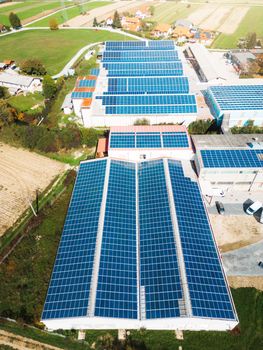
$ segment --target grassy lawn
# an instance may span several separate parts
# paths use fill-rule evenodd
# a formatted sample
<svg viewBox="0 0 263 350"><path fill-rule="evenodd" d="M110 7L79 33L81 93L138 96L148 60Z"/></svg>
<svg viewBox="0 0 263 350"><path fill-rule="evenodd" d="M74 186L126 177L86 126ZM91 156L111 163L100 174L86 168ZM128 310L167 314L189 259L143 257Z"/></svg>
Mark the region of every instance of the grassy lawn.
<svg viewBox="0 0 263 350"><path fill-rule="evenodd" d="M127 40L127 36L115 33L111 33L106 31L79 29L81 30L65 30L52 31L48 30L35 30L18 33L0 38L0 46L5 48L4 50L0 50L0 61L10 58L15 60L18 62L31 58L37 58L44 64L49 74L53 75L59 72L78 50L89 43L110 40Z"/></svg>
<svg viewBox="0 0 263 350"><path fill-rule="evenodd" d="M61 4L60 1L56 1L48 2L38 1L40 2L28 2L14 5L5 7L2 8L0 12L0 23L8 25L10 25L8 17L10 12L14 12L19 16L20 20L24 20L28 18L32 17L42 12L49 10L60 8Z"/></svg>
<svg viewBox="0 0 263 350"><path fill-rule="evenodd" d="M60 12L49 17L38 21L32 24L31 26L38 27L42 27L49 26L49 20L55 18L59 24L63 24L64 22L81 14L82 9L78 6L76 6L76 7L68 9L64 11L60 11ZM82 7L84 11L89 11L95 8L101 7L110 4L110 2L108 1L102 1L98 2L94 1L95 2L88 3L83 5Z"/></svg>
<svg viewBox="0 0 263 350"><path fill-rule="evenodd" d="M149 19L153 21L161 23L167 23L171 24L175 22L177 19L182 18L186 18L188 15L199 7L199 5L195 4L191 4L189 8L186 6L190 5L171 2L167 2L165 3L159 4L155 6L154 16Z"/></svg>
<svg viewBox="0 0 263 350"><path fill-rule="evenodd" d="M263 6L259 7L251 7L235 32L231 35L221 34L218 36L212 45L212 48L218 48L227 49L236 48L239 38L245 37L250 32L256 32L258 37L259 38L263 38Z"/></svg>
<svg viewBox="0 0 263 350"><path fill-rule="evenodd" d="M33 113L37 110L39 110L39 108L32 110L31 108L37 105L42 105L43 103L44 98L42 94L37 92L33 94L28 94L25 96L23 95L13 96L8 99L8 101L12 107L16 108L18 112L22 112Z"/></svg>

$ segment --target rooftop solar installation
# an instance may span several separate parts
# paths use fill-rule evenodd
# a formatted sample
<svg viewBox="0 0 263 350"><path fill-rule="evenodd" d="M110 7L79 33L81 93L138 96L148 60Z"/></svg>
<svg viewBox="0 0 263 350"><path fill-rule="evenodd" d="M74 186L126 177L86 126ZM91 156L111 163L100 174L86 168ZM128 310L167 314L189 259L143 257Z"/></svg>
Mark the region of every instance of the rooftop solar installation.
<svg viewBox="0 0 263 350"><path fill-rule="evenodd" d="M133 94L146 93L150 94L163 93L170 94L174 93L185 94L189 92L189 85L187 77L140 77L136 78L108 78L108 89L106 94Z"/></svg>
<svg viewBox="0 0 263 350"><path fill-rule="evenodd" d="M158 324L159 330L176 326L176 318L186 319L185 328L191 328L191 322L197 317L196 327L205 329L212 320L228 321L233 326L237 324L237 317L221 264L197 182L194 176L189 177L189 164L170 159L138 162L138 163L108 159L88 161L81 163L68 211L43 311L42 319L45 324L54 320L55 328L61 320L65 328L70 330L76 319L83 328L88 324L92 327L101 328L106 326L113 328L125 328L125 322L129 321L129 328L153 327ZM202 319L206 319L204 325L200 326ZM144 137L144 133L138 133L140 137ZM153 142L156 134L152 132ZM230 327L228 322L223 328Z"/></svg>
<svg viewBox="0 0 263 350"><path fill-rule="evenodd" d="M90 74L94 76L98 76L100 72L100 69L98 68L92 68Z"/></svg>
<svg viewBox="0 0 263 350"><path fill-rule="evenodd" d="M214 86L210 87L207 91L208 97L209 97L215 100L221 110L263 110L263 85L232 85L230 86Z"/></svg>
<svg viewBox="0 0 263 350"><path fill-rule="evenodd" d="M110 106L132 105L136 106L141 105L195 105L196 102L195 95L184 94L156 95L139 95L104 95L102 98L102 104L105 105Z"/></svg>
<svg viewBox="0 0 263 350"><path fill-rule="evenodd" d="M129 114L134 115L139 115L170 114L195 114L197 113L197 109L196 105L183 105L179 106L175 105L152 105L144 106L140 105L138 106L106 106L105 114L106 113L107 114L116 115L114 114L121 115Z"/></svg>
<svg viewBox="0 0 263 350"><path fill-rule="evenodd" d="M102 62L152 62L161 61L159 62L165 61L163 62L170 61L174 61L178 60L178 55L177 51L173 50L151 50L145 51L147 50L140 51L136 50L134 51L106 51L103 53Z"/></svg>
<svg viewBox="0 0 263 350"><path fill-rule="evenodd" d="M82 79L84 80L80 80L78 85L80 86L78 87L95 87L96 83L96 80L92 80Z"/></svg>
<svg viewBox="0 0 263 350"><path fill-rule="evenodd" d="M110 137L110 148L189 148L189 144L188 137L186 132L135 132L125 133L111 132Z"/></svg>
<svg viewBox="0 0 263 350"><path fill-rule="evenodd" d="M263 168L263 149L257 149L253 150L247 149L241 149L237 150L229 149L215 149L211 150L202 150L200 151L202 159L203 165L206 168Z"/></svg>
<svg viewBox="0 0 263 350"><path fill-rule="evenodd" d="M118 41L114 41L116 42L110 41L105 43L105 47L107 51L113 51L118 50L116 51L125 50L161 50L159 49L166 50L171 50L175 49L175 46L173 41L165 40L161 41L122 41L124 42Z"/></svg>
<svg viewBox="0 0 263 350"><path fill-rule="evenodd" d="M73 91L71 95L72 99L76 99L91 98L92 96L92 92L75 92Z"/></svg>

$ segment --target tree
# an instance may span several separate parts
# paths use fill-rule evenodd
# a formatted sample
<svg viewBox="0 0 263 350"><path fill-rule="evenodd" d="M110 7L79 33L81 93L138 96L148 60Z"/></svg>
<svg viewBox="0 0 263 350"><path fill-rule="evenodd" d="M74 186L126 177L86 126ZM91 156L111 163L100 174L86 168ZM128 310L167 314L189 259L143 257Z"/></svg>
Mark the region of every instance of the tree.
<svg viewBox="0 0 263 350"><path fill-rule="evenodd" d="M42 83L43 85L43 93L45 97L45 98L50 99L54 96L57 90L57 87L55 82L50 75L45 75Z"/></svg>
<svg viewBox="0 0 263 350"><path fill-rule="evenodd" d="M2 86L0 86L0 99L4 99L9 97L10 95L7 88Z"/></svg>
<svg viewBox="0 0 263 350"><path fill-rule="evenodd" d="M23 73L31 75L44 75L46 74L46 70L40 60L36 59L30 59L28 60L22 61L20 64L20 68Z"/></svg>
<svg viewBox="0 0 263 350"><path fill-rule="evenodd" d="M14 121L17 117L17 111L13 108L4 100L0 100L0 127L13 123Z"/></svg>
<svg viewBox="0 0 263 350"><path fill-rule="evenodd" d="M190 124L188 128L189 133L192 134L206 134L211 126L212 125L212 121L210 120L198 120L191 123Z"/></svg>
<svg viewBox="0 0 263 350"><path fill-rule="evenodd" d="M88 147L92 147L96 146L98 139L98 132L95 130L97 129L89 128L83 128L81 129L82 139L82 144L86 145Z"/></svg>
<svg viewBox="0 0 263 350"><path fill-rule="evenodd" d="M246 40L246 45L247 49L251 49L255 47L257 42L257 36L255 32L251 32L253 33L248 33Z"/></svg>
<svg viewBox="0 0 263 350"><path fill-rule="evenodd" d="M113 22L112 27L115 28L121 28L122 26L121 27L121 22L120 17L118 11L115 11L113 19Z"/></svg>
<svg viewBox="0 0 263 350"><path fill-rule="evenodd" d="M50 30L57 30L59 29L57 20L56 18L52 18L49 20L49 24Z"/></svg>
<svg viewBox="0 0 263 350"><path fill-rule="evenodd" d="M98 24L96 16L93 21L93 27L98 27Z"/></svg>
<svg viewBox="0 0 263 350"><path fill-rule="evenodd" d="M153 16L155 11L155 7L153 5L149 7L149 11L151 16Z"/></svg>
<svg viewBox="0 0 263 350"><path fill-rule="evenodd" d="M11 12L9 16L9 20L11 25L14 29L18 29L21 28L22 24L21 26L21 22L17 14L16 14L12 12Z"/></svg>
<svg viewBox="0 0 263 350"><path fill-rule="evenodd" d="M148 119L144 118L140 119L137 119L134 123L134 125L150 125L150 123Z"/></svg>

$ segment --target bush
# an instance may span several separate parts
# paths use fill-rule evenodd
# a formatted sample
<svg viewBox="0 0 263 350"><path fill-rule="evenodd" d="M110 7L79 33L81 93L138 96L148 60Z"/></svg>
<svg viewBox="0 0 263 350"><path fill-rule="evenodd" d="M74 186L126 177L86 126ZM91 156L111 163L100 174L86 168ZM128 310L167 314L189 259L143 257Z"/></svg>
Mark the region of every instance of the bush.
<svg viewBox="0 0 263 350"><path fill-rule="evenodd" d="M6 87L0 86L0 99L5 99L9 97L10 95L8 89Z"/></svg>
<svg viewBox="0 0 263 350"><path fill-rule="evenodd" d="M31 75L39 75L41 76L46 74L46 70L40 60L36 59L27 59L29 60L22 61L20 64L20 68L23 73Z"/></svg>
<svg viewBox="0 0 263 350"><path fill-rule="evenodd" d="M98 132L95 130L97 129L89 128L83 128L81 129L82 139L82 144L86 145L88 147L92 147L96 146L98 139Z"/></svg>
<svg viewBox="0 0 263 350"><path fill-rule="evenodd" d="M204 134L208 133L209 128L212 126L213 122L212 120L198 120L191 123L190 124L188 128L189 133L192 134Z"/></svg>
<svg viewBox="0 0 263 350"><path fill-rule="evenodd" d="M150 123L148 119L144 118L140 119L137 119L134 123L134 125L150 125Z"/></svg>
<svg viewBox="0 0 263 350"><path fill-rule="evenodd" d="M57 87L55 82L52 78L51 76L47 75L46 74L43 80L43 93L45 97L45 98L50 99L54 97L57 91Z"/></svg>
<svg viewBox="0 0 263 350"><path fill-rule="evenodd" d="M56 30L60 29L58 27L58 23L56 18L52 18L49 20L49 24L50 30Z"/></svg>
<svg viewBox="0 0 263 350"><path fill-rule="evenodd" d="M9 103L4 100L1 100L0 98L0 128L4 126L4 125L8 125L14 122L17 118L17 111L9 105Z"/></svg>
<svg viewBox="0 0 263 350"><path fill-rule="evenodd" d="M251 121L248 121L247 125L240 127L236 126L230 129L233 134L251 134L255 133L262 134L263 132L263 128L258 126L254 126L254 121L250 120Z"/></svg>

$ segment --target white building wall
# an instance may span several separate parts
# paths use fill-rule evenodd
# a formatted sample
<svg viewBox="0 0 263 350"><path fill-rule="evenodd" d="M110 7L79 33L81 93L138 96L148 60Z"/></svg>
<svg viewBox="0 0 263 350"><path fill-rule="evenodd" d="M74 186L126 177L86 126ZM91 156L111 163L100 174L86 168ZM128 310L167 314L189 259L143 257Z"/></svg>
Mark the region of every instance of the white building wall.
<svg viewBox="0 0 263 350"><path fill-rule="evenodd" d="M187 318L187 317L163 319L140 320L94 317L81 317L79 318L68 318L48 320L41 320L49 330L64 329L79 329L77 330L86 329L140 329L142 328L156 330L189 330L198 331L203 330L207 331L211 330L220 331L225 331L233 329L239 322L233 320L207 319L196 317Z"/></svg>
<svg viewBox="0 0 263 350"><path fill-rule="evenodd" d="M234 126L243 126L248 120L252 120L254 121L254 125L259 126L263 126L263 110L253 110L251 111L224 111L224 114L230 114L229 125L230 128Z"/></svg>
<svg viewBox="0 0 263 350"><path fill-rule="evenodd" d="M139 119L145 118L145 119L149 120L150 124L169 123L182 123L187 126L192 122L196 120L196 115L156 115L158 116L152 115L128 115L130 116L122 115L118 116L114 115L104 115L100 116L90 115L90 112L87 112L87 110L83 109L82 114L84 125L86 127L92 127L99 126L103 127L118 126L126 126L133 125ZM74 105L74 100L73 103ZM75 111L75 106L74 109Z"/></svg>
<svg viewBox="0 0 263 350"><path fill-rule="evenodd" d="M109 157L121 159L133 161L137 161L145 159L161 158L166 157L172 158L180 160L192 160L194 155L192 150L186 149L166 149L168 148L162 149L113 149L109 148L108 153ZM145 156L145 158L142 157Z"/></svg>
<svg viewBox="0 0 263 350"><path fill-rule="evenodd" d="M218 169L206 168L201 168L199 176L200 180L208 181L214 185L221 188L225 190L234 189L246 191L253 190L258 190L263 191L263 170L243 168L244 169L236 168L228 168L226 169L222 168Z"/></svg>
<svg viewBox="0 0 263 350"><path fill-rule="evenodd" d="M72 100L74 112L78 117L81 117L82 116L81 111L81 107L83 100L84 99L74 99Z"/></svg>

